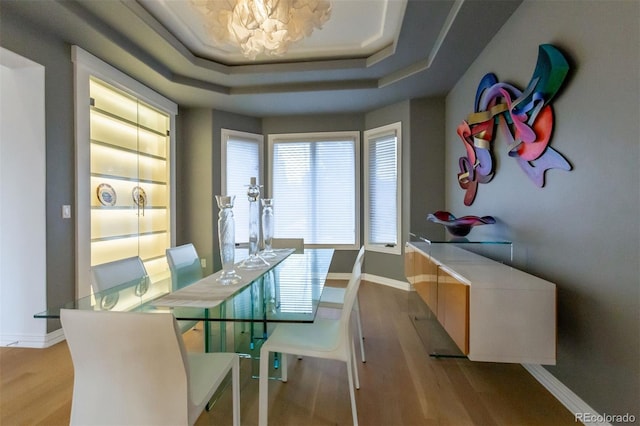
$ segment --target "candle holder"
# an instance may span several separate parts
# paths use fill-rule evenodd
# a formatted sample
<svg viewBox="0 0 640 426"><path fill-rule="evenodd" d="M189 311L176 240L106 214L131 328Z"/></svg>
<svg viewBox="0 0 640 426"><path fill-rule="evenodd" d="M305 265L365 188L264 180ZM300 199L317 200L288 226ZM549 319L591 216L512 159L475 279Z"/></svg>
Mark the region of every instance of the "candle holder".
<svg viewBox="0 0 640 426"><path fill-rule="evenodd" d="M267 198L261 199L262 205L262 231L264 248L260 255L264 258L270 258L277 257L272 247L272 243L274 232L274 222L273 199Z"/></svg>
<svg viewBox="0 0 640 426"><path fill-rule="evenodd" d="M258 247L260 227L259 224L260 221L258 200L260 196L260 187L257 185L255 177L251 177L249 186L248 187L247 195L249 202L249 254L247 258L240 263L239 267L246 269L258 269L268 267L269 263L262 258L258 253Z"/></svg>
<svg viewBox="0 0 640 426"><path fill-rule="evenodd" d="M222 265L222 272L216 281L224 285L235 284L240 282L241 277L236 273L234 268L235 252L235 223L232 209L233 207L235 196L228 196L216 195L215 198L219 209L218 230L220 253Z"/></svg>

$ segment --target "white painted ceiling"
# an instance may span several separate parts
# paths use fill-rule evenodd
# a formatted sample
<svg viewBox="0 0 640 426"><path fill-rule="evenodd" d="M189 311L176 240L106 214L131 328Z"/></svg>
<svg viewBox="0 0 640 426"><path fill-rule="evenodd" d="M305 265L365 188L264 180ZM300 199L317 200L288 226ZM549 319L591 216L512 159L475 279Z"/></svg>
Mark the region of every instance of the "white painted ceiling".
<svg viewBox="0 0 640 426"><path fill-rule="evenodd" d="M256 62L248 61L236 53L212 46L203 33L201 20L186 11L184 0L2 0L2 25L6 19L19 20L39 31L55 34L69 44L76 44L183 106L206 107L260 117L279 115L365 112L411 98L445 96L521 2L521 0L356 0L333 0L331 19L308 40L304 40L283 57L258 57Z"/></svg>
<svg viewBox="0 0 640 426"><path fill-rule="evenodd" d="M140 4L150 13L191 51L197 56L228 64L243 64L309 60L322 60L342 58L367 57L395 44L401 28L407 0L331 0L331 17L321 28L314 30L310 36L291 46L284 57L261 55L253 61L246 58L233 46L217 44L211 37L206 28L206 19L189 0L139 0Z"/></svg>

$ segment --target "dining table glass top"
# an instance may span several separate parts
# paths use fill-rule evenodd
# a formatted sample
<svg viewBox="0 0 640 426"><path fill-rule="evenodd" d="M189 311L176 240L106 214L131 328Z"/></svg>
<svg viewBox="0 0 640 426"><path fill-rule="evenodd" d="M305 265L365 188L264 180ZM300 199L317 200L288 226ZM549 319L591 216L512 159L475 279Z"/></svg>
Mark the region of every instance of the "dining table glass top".
<svg viewBox="0 0 640 426"><path fill-rule="evenodd" d="M33 315L37 318L59 318L61 309L155 312L172 312L178 321L198 320L226 322L313 322L329 269L334 249L305 249L302 254L286 249L280 251L277 259L267 259L272 265L258 270L244 270L238 267L237 272L244 279L240 284L224 286L215 280L220 272L202 278L199 260L192 264L178 265L176 272L161 278L148 277L114 287L108 290L75 300Z"/></svg>

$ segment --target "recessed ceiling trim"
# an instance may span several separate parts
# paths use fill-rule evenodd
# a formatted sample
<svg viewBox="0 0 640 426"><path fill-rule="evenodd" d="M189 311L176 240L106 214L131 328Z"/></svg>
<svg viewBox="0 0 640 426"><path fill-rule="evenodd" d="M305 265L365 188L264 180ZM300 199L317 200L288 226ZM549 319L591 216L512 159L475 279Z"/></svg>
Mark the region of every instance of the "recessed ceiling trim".
<svg viewBox="0 0 640 426"><path fill-rule="evenodd" d="M366 66L370 67L383 60L395 54L397 45L402 27L402 23L404 19L406 11L407 4L406 0L403 4L402 9L398 16L399 21L395 25L396 30L393 39L393 43L388 46L369 56L366 61Z"/></svg>
<svg viewBox="0 0 640 426"><path fill-rule="evenodd" d="M455 0L449 13L429 55L427 59L428 61L428 67L430 67L432 63L439 51L450 30L460 11L465 1L466 0Z"/></svg>
<svg viewBox="0 0 640 426"><path fill-rule="evenodd" d="M429 64L427 59L424 59L400 70L393 72L384 76L379 79L378 87L381 88L385 87L409 77L425 70L429 68Z"/></svg>
<svg viewBox="0 0 640 426"><path fill-rule="evenodd" d="M377 88L382 88L398 82L423 71L430 67L449 32L465 0L455 0L445 20L434 45L426 58L376 79L369 79L320 82L308 82L239 86L219 84L215 82L215 74L209 79L195 78L182 73L171 72L166 66L159 67L148 65L169 80L178 84L227 95L236 94L315 92L335 90L351 90ZM345 59L283 63L266 63L242 65L226 65L207 59L196 56L139 3L131 1L119 0L125 6L152 31L161 38L182 57L195 67L203 68L224 75L235 75L269 73L317 71L321 70L356 69L370 66L395 53L397 41L399 37L400 29L396 31L393 44L387 46L366 59ZM403 18L406 8L405 1L401 15Z"/></svg>
<svg viewBox="0 0 640 426"><path fill-rule="evenodd" d="M474 34L486 40L497 30L474 27L478 17L493 25L505 20L521 1L485 0L480 1L448 0L429 2L420 0L410 1L403 12L408 30L395 35L394 42L367 57L314 61L295 61L288 63L272 63L228 65L197 56L137 0L114 0L108 3L89 0L55 0L37 12L27 6L10 3L15 10L28 17L33 13L34 19L44 30L57 31L65 39L84 46L151 87L161 87L165 94L187 104L220 106L225 104L230 111L248 113L257 111L298 113L313 107L302 106L298 109L282 105L270 105L271 94L285 103L298 102L304 105L314 103L314 92L324 111L334 108L355 109L373 105L371 100L383 97L390 102L403 96L415 96L442 92L430 90L432 77L437 84L452 79L443 77L449 70L449 65L440 59L446 55L471 56L462 54L468 44L461 44L461 35ZM365 102L352 94L366 90ZM468 43L477 50L479 43L474 39ZM376 90L392 86L398 90ZM393 13L397 15L399 8L398 2ZM331 100L335 96L340 101L336 104ZM436 14L427 13L434 6ZM456 48L456 53L450 53L449 48ZM452 66L459 66L457 59ZM427 75L427 69L435 71Z"/></svg>
<svg viewBox="0 0 640 426"><path fill-rule="evenodd" d="M233 87L230 92L231 95L252 94L263 94L284 93L307 92L336 91L350 90L373 89L378 88L378 81L374 79L364 79L360 80L337 81L329 82L317 82L305 83L283 84L260 85Z"/></svg>
<svg viewBox="0 0 640 426"><path fill-rule="evenodd" d="M195 88L203 89L209 91L228 95L231 94L232 88L198 79L191 78L183 75L176 74L170 79L175 83Z"/></svg>
<svg viewBox="0 0 640 426"><path fill-rule="evenodd" d="M392 47L388 45L367 56L359 58L349 57L330 59L306 59L292 60L288 62L273 62L233 64L227 64L215 59L205 58L196 54L168 29L150 12L138 2L119 0L124 5L160 37L166 41L177 53L194 66L218 73L227 76L246 74L255 74L273 72L302 72L312 70L337 70L363 68L369 67L394 54L406 8L407 1L388 0L384 3L385 11L385 16L391 14L389 10L389 1L400 3L403 7L396 13L398 21L393 24L394 30ZM384 19L378 26L378 34L360 45L364 46L372 43L375 38L382 35L384 31Z"/></svg>
<svg viewBox="0 0 640 426"><path fill-rule="evenodd" d="M173 48L177 53L194 66L228 76L252 74L287 72L299 72L323 70L335 70L364 68L367 66L366 59L360 58L335 59L311 61L301 61L281 63L269 63L234 65L228 65L195 55L190 50L139 3L121 0L122 4L130 10L152 30Z"/></svg>
<svg viewBox="0 0 640 426"><path fill-rule="evenodd" d="M436 40L427 58L410 65L402 69L389 74L379 79L379 87L382 88L402 80L430 68L439 51L451 28L465 0L455 0Z"/></svg>
<svg viewBox="0 0 640 426"><path fill-rule="evenodd" d="M380 17L380 21L376 25L378 29L375 34L372 34L369 38L364 40L360 44L360 48L364 48L368 46L374 42L382 37L384 33L385 22L387 18L389 11L389 1L384 1L384 8L383 12ZM371 23L368 24L371 25Z"/></svg>

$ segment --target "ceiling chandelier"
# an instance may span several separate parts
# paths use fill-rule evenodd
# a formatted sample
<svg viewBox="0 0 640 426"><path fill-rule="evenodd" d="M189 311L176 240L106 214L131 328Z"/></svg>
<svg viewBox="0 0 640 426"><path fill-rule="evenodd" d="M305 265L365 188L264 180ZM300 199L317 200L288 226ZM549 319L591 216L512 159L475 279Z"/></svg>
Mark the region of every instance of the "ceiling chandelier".
<svg viewBox="0 0 640 426"><path fill-rule="evenodd" d="M191 0L192 4L205 16L205 25L207 30L216 42L229 44L240 48L244 56L253 60L261 53L278 56L286 53L290 44L294 43L311 34L315 28L320 29L330 16L331 6L329 0Z"/></svg>

